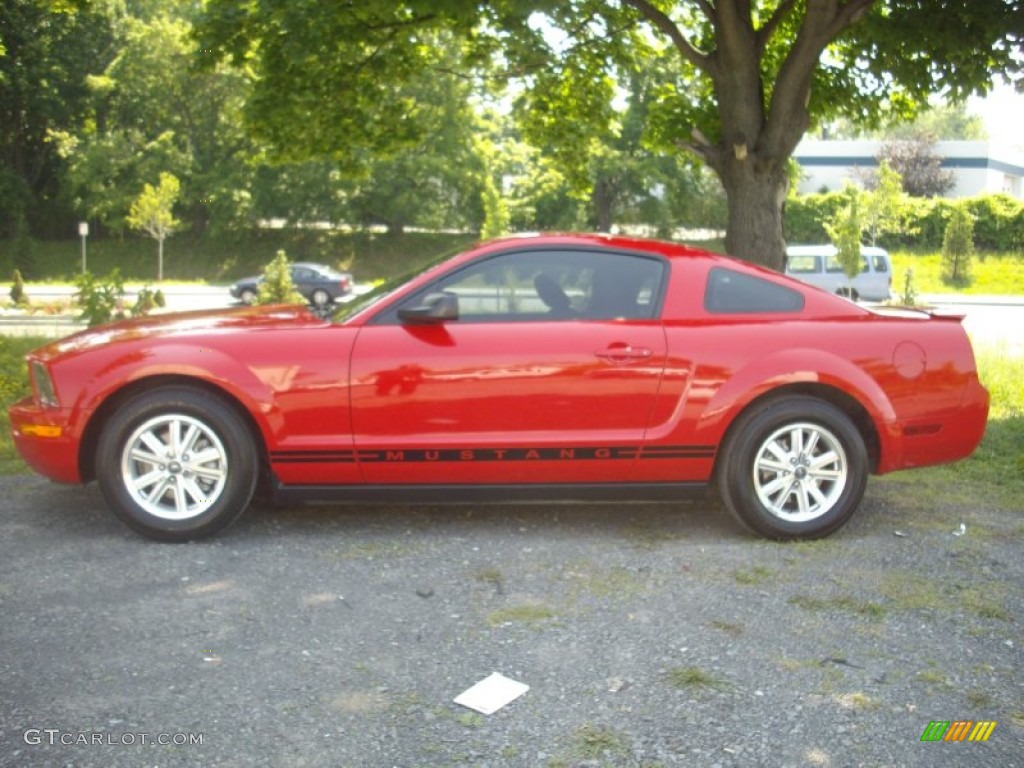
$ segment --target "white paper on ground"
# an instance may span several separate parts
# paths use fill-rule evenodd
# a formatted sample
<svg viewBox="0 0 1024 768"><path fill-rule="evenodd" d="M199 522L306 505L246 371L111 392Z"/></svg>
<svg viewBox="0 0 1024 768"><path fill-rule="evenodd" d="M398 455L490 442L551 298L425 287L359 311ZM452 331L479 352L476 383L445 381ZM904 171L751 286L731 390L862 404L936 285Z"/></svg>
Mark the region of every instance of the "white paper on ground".
<svg viewBox="0 0 1024 768"><path fill-rule="evenodd" d="M454 699L455 703L469 708L486 715L492 714L520 696L529 690L529 685L512 680L496 672L472 686Z"/></svg>

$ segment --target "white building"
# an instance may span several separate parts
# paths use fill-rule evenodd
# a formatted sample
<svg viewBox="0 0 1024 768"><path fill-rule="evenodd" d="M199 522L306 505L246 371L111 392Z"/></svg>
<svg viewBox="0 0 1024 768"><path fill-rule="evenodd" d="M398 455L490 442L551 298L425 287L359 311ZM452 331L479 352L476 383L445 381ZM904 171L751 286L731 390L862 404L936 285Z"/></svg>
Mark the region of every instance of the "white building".
<svg viewBox="0 0 1024 768"><path fill-rule="evenodd" d="M942 159L941 167L953 172L954 184L949 193L949 197L970 197L987 193L1005 193L1019 199L1024 199L1024 153L986 141L938 141L933 146L934 153ZM805 140L795 149L794 158L801 166L803 177L799 185L799 191L805 194L840 190L846 180L857 181L859 176L878 167L877 157L883 142L862 140L852 141L839 141Z"/></svg>

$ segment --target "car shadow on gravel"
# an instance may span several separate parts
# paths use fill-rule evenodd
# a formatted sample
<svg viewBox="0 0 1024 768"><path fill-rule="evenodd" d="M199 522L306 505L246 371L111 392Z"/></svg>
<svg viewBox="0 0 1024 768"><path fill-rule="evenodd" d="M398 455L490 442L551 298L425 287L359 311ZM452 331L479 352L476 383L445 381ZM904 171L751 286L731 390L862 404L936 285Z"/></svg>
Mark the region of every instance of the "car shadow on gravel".
<svg viewBox="0 0 1024 768"><path fill-rule="evenodd" d="M225 541L256 541L262 537L350 536L371 532L375 535L400 534L425 529L455 535L471 529L482 535L526 529L548 535L570 535L579 533L616 539L625 536L641 542L682 539L698 542L759 540L729 515L713 493L703 499L673 503L534 503L426 505L317 505L281 506L255 501L232 526L213 538ZM51 535L58 531L91 539L108 536L146 540L124 527L109 511L97 485L65 486L34 478L25 478L33 495L34 520ZM848 525L830 539L872 536L885 525L897 524L881 494L872 494L870 488L865 500Z"/></svg>

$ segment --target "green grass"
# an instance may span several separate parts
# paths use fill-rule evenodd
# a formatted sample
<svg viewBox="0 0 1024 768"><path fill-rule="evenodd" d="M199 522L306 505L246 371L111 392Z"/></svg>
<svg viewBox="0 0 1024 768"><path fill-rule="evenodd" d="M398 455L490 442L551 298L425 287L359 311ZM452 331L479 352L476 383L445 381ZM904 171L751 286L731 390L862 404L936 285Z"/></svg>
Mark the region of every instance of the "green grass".
<svg viewBox="0 0 1024 768"><path fill-rule="evenodd" d="M670 684L675 688L691 690L727 690L732 687L729 682L697 667L677 667L669 670L667 677Z"/></svg>
<svg viewBox="0 0 1024 768"><path fill-rule="evenodd" d="M945 278L941 252L892 251L891 255L893 263L893 289L897 295L902 291L905 269L913 268L915 291L920 294L962 293L967 294L1024 295L1024 253L975 254L970 266L970 278L965 282L955 284Z"/></svg>
<svg viewBox="0 0 1024 768"><path fill-rule="evenodd" d="M896 570L882 575L879 592L886 598L886 605L894 610L912 612L953 612L960 611L969 612L980 618L1007 621L1012 619L1005 605L1007 590L1000 584L973 585L952 579L937 582L934 578L906 571Z"/></svg>
<svg viewBox="0 0 1024 768"><path fill-rule="evenodd" d="M857 598L847 595L832 596L823 598L806 595L795 595L786 602L812 612L832 612L841 611L854 614L870 620L881 620L887 612L883 606L873 601Z"/></svg>
<svg viewBox="0 0 1024 768"><path fill-rule="evenodd" d="M776 573L771 569L761 565L757 565L750 568L742 568L734 570L732 574L733 578L738 584L754 586L766 584L776 580Z"/></svg>
<svg viewBox="0 0 1024 768"><path fill-rule="evenodd" d="M491 612L487 617L487 623L491 626L496 627L508 624L522 623L535 628L557 616L556 612L548 606L537 603L529 603L520 605L508 607Z"/></svg>
<svg viewBox="0 0 1024 768"><path fill-rule="evenodd" d="M977 450L968 458L956 463L894 473L881 479L885 483L908 486L913 489L907 501L913 505L934 509L943 504L959 504L976 505L979 498L1006 509L1020 509L1020 499L1024 497L1024 386L1024 357L1007 355L1000 348L982 347L977 350L976 358L980 377L991 396L990 413L985 435Z"/></svg>

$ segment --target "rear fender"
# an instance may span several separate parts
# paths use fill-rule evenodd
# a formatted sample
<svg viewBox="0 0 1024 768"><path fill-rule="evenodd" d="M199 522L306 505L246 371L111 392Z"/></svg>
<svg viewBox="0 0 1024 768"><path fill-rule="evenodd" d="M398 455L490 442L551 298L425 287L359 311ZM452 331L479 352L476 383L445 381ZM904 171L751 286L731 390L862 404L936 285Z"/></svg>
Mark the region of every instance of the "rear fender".
<svg viewBox="0 0 1024 768"><path fill-rule="evenodd" d="M739 414L755 400L777 389L807 384L827 386L845 394L859 403L871 419L882 443L883 450L888 446L886 425L895 422L896 415L890 399L877 383L863 370L849 361L819 349L793 348L779 351L753 361L735 373L715 392L698 418L696 428L699 443L716 442L722 439L729 426Z"/></svg>

